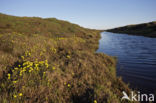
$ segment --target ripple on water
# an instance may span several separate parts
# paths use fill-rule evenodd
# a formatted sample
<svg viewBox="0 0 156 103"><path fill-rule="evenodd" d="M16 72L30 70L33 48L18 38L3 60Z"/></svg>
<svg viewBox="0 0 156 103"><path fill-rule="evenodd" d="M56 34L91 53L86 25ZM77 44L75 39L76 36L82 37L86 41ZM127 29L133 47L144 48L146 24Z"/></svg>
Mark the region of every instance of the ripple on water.
<svg viewBox="0 0 156 103"><path fill-rule="evenodd" d="M99 49L96 51L105 53L109 55L115 56L118 58L117 71L117 75L122 77L125 82L130 83L130 86L136 88L138 88L138 90L152 92L156 91L156 38L151 38L140 36L135 36L123 34L119 34L107 32L100 33L102 38L100 40Z"/></svg>

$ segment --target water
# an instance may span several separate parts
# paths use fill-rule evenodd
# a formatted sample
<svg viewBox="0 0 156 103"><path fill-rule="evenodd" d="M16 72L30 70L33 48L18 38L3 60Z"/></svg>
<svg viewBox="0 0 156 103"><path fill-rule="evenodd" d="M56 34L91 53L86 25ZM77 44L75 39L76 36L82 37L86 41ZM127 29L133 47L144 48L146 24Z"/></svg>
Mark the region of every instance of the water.
<svg viewBox="0 0 156 103"><path fill-rule="evenodd" d="M134 36L123 34L117 34L108 32L105 32L101 33L102 38L100 39L99 50L98 48L97 52L102 52L109 55L114 56L116 56L118 60L117 67L117 76L121 76L124 82L129 83L131 88L134 88L142 92L146 92L155 93L156 91L156 38L151 38L140 36Z"/></svg>

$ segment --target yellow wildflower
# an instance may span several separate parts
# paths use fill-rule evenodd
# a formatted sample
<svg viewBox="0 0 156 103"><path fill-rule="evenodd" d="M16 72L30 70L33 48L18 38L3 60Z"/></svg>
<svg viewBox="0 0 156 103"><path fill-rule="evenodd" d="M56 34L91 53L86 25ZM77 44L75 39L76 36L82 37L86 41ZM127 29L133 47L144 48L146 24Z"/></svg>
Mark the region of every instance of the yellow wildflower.
<svg viewBox="0 0 156 103"><path fill-rule="evenodd" d="M40 55L41 56L44 54L41 52Z"/></svg>
<svg viewBox="0 0 156 103"><path fill-rule="evenodd" d="M39 64L35 64L35 67L38 67Z"/></svg>
<svg viewBox="0 0 156 103"><path fill-rule="evenodd" d="M31 53L28 53L29 56L31 56Z"/></svg>
<svg viewBox="0 0 156 103"><path fill-rule="evenodd" d="M44 61L40 61L39 64L42 65L44 64Z"/></svg>
<svg viewBox="0 0 156 103"><path fill-rule="evenodd" d="M25 86L22 86L23 91L25 88Z"/></svg>
<svg viewBox="0 0 156 103"><path fill-rule="evenodd" d="M69 84L66 86L70 87L72 85Z"/></svg>
<svg viewBox="0 0 156 103"><path fill-rule="evenodd" d="M54 70L57 68L53 67L51 68Z"/></svg>
<svg viewBox="0 0 156 103"><path fill-rule="evenodd" d="M53 52L56 53L56 49L54 49Z"/></svg>
<svg viewBox="0 0 156 103"><path fill-rule="evenodd" d="M26 67L23 67L23 70L26 70Z"/></svg>
<svg viewBox="0 0 156 103"><path fill-rule="evenodd" d="M56 49L55 48L51 48L52 52L55 53L56 53Z"/></svg>
<svg viewBox="0 0 156 103"><path fill-rule="evenodd" d="M22 76L22 72L24 71L20 71L20 76Z"/></svg>
<svg viewBox="0 0 156 103"><path fill-rule="evenodd" d="M9 74L8 72L8 76L11 76L10 72Z"/></svg>
<svg viewBox="0 0 156 103"><path fill-rule="evenodd" d="M70 58L69 54L68 56L67 54L67 58Z"/></svg>
<svg viewBox="0 0 156 103"><path fill-rule="evenodd" d="M22 56L21 57L24 61L24 56Z"/></svg>
<svg viewBox="0 0 156 103"><path fill-rule="evenodd" d="M19 92L19 96L22 96L24 94L20 93Z"/></svg>
<svg viewBox="0 0 156 103"><path fill-rule="evenodd" d="M25 69L21 70L24 72L27 70Z"/></svg>
<svg viewBox="0 0 156 103"><path fill-rule="evenodd" d="M16 96L18 95L13 95L14 98L18 97Z"/></svg>
<svg viewBox="0 0 156 103"><path fill-rule="evenodd" d="M34 70L31 66L30 69L31 71Z"/></svg>
<svg viewBox="0 0 156 103"><path fill-rule="evenodd" d="M97 103L97 100L94 100L94 103Z"/></svg>
<svg viewBox="0 0 156 103"><path fill-rule="evenodd" d="M29 72L33 71L31 70L30 68Z"/></svg>
<svg viewBox="0 0 156 103"><path fill-rule="evenodd" d="M46 68L50 67L49 66L48 63L45 63Z"/></svg>
<svg viewBox="0 0 156 103"><path fill-rule="evenodd" d="M10 79L11 74L9 72L8 75L8 79Z"/></svg>
<svg viewBox="0 0 156 103"><path fill-rule="evenodd" d="M23 66L27 65L28 62L25 62L24 61Z"/></svg>
<svg viewBox="0 0 156 103"><path fill-rule="evenodd" d="M17 81L13 81L14 84L18 82Z"/></svg>
<svg viewBox="0 0 156 103"><path fill-rule="evenodd" d="M47 61L49 60L45 60L45 63L49 62Z"/></svg>
<svg viewBox="0 0 156 103"><path fill-rule="evenodd" d="M34 68L38 71L40 69L37 67Z"/></svg>
<svg viewBox="0 0 156 103"><path fill-rule="evenodd" d="M17 66L16 68L13 69L18 70Z"/></svg>

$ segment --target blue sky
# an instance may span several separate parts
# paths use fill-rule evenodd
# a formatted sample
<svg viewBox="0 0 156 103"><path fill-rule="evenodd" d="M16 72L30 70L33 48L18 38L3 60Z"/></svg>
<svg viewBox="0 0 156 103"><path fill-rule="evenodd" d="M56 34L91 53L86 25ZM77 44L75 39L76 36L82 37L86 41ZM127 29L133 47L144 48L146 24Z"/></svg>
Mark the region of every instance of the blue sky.
<svg viewBox="0 0 156 103"><path fill-rule="evenodd" d="M115 27L122 26L129 24L134 24L148 22L152 21L156 21L156 0L0 0L0 12L6 14L18 16L28 16L49 17L53 17L64 20L70 21L70 22L78 24L84 27L90 28L101 29L106 29Z"/></svg>

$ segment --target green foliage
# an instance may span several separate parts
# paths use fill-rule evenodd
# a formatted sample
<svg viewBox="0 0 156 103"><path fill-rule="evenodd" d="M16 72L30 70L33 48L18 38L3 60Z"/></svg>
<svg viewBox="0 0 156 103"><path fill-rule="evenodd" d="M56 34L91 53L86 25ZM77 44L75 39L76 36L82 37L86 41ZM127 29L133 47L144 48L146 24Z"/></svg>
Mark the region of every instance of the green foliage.
<svg viewBox="0 0 156 103"><path fill-rule="evenodd" d="M150 22L148 23L138 24L134 25L130 25L122 27L111 29L110 29L106 31L117 33L124 33L134 35L143 36L152 37L156 37L156 22Z"/></svg>

